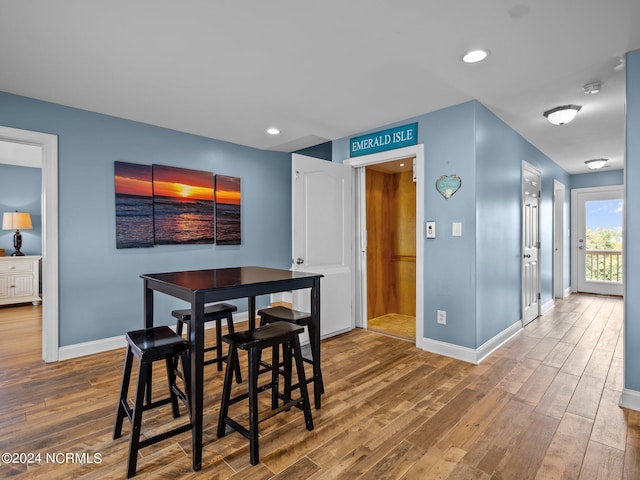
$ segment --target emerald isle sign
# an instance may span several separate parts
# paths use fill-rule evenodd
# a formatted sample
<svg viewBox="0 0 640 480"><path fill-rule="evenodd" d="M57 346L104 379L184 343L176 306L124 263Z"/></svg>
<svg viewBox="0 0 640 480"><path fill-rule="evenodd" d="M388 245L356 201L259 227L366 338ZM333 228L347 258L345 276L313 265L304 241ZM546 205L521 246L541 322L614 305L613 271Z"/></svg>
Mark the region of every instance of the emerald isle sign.
<svg viewBox="0 0 640 480"><path fill-rule="evenodd" d="M400 148L417 144L417 123L410 124L381 131L356 137L350 139L350 157L361 156L388 150Z"/></svg>

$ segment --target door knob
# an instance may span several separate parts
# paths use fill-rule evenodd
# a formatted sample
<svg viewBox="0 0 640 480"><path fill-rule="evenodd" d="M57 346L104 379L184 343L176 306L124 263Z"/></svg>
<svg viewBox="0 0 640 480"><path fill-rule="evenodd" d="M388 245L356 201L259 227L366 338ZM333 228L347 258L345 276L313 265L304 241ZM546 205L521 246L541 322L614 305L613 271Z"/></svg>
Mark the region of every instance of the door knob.
<svg viewBox="0 0 640 480"><path fill-rule="evenodd" d="M526 254L522 256L525 258L531 258L531 255L530 254Z"/></svg>
<svg viewBox="0 0 640 480"><path fill-rule="evenodd" d="M304 263L304 260L301 258L297 258L296 260L296 264L298 264L299 265Z"/></svg>

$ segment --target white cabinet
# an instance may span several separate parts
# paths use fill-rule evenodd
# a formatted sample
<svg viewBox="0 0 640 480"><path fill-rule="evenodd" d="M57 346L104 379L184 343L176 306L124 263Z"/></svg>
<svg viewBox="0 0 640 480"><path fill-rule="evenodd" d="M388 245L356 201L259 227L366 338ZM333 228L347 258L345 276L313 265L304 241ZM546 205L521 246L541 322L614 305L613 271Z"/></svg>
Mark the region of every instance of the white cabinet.
<svg viewBox="0 0 640 480"><path fill-rule="evenodd" d="M19 303L31 302L35 305L41 304L41 299L39 295L39 282L40 256L25 256L17 257L0 257L0 305Z"/></svg>

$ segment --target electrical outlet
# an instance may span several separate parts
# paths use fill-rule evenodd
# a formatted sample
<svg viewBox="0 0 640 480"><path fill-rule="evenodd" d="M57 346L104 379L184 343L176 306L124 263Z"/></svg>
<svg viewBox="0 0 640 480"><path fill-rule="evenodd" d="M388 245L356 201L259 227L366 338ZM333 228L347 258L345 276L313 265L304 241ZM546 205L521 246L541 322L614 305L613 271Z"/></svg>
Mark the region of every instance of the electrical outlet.
<svg viewBox="0 0 640 480"><path fill-rule="evenodd" d="M446 325L446 311L441 310L437 310L437 323L442 325Z"/></svg>

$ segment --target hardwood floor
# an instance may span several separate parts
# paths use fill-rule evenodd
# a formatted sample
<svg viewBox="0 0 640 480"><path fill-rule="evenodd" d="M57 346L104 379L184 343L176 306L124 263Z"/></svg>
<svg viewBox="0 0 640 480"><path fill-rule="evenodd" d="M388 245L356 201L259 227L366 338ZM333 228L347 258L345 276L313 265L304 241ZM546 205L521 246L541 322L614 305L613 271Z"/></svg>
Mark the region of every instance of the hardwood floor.
<svg viewBox="0 0 640 480"><path fill-rule="evenodd" d="M236 432L218 441L215 434L222 376L213 366L207 369L203 470L192 472L189 432L141 450L137 478L297 479L514 479L585 479L627 480L640 478L640 413L618 407L622 383L622 301L617 298L575 295L557 303L553 311L529 324L520 334L478 366L417 350L408 342L361 329L323 341L323 372L327 388L322 410L313 410L315 430L307 432L301 412L295 409L272 417L261 424L261 464L250 467L247 441ZM15 335L9 333L1 338L2 364L0 371L0 452L41 454L41 462L29 465L0 462L0 478L125 478L128 437L111 440L124 349L47 365L32 356L19 354L18 343L27 349L26 340L15 341ZM167 408L148 412L142 428L152 434L173 421ZM7 309L1 309L0 320L7 331L29 321L21 315L7 322ZM158 370L156 392L163 387L164 378ZM239 403L237 412L247 408Z"/></svg>

